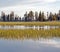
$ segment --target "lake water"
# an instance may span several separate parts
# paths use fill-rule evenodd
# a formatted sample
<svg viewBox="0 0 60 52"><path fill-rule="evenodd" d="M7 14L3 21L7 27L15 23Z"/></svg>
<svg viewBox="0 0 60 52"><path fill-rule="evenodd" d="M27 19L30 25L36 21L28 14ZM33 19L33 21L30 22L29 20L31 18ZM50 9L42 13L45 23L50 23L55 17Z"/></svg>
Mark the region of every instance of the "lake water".
<svg viewBox="0 0 60 52"><path fill-rule="evenodd" d="M17 38L19 39L13 38L15 39L9 38L11 39L8 38L8 40L5 36L5 38L0 37L0 52L60 52L60 38L56 37L48 38L36 38L38 39L33 38L31 39L32 38L28 39L30 38L22 39ZM22 30L29 29L35 29L33 30L39 29L37 30L41 29L48 30L53 29L60 28L60 26L0 26L0 29L6 30L7 29L24 29ZM8 35L6 36L8 37Z"/></svg>
<svg viewBox="0 0 60 52"><path fill-rule="evenodd" d="M56 38L46 39L40 38L39 40L27 39L22 40L18 39L19 40L16 39L11 40L13 39L0 39L0 52L60 52L60 38Z"/></svg>
<svg viewBox="0 0 60 52"><path fill-rule="evenodd" d="M0 29L24 29L22 30L27 29L32 29L36 30L37 28L37 30L42 29L46 30L49 29L53 29L60 28L60 26L20 26L14 25L16 26L0 26Z"/></svg>

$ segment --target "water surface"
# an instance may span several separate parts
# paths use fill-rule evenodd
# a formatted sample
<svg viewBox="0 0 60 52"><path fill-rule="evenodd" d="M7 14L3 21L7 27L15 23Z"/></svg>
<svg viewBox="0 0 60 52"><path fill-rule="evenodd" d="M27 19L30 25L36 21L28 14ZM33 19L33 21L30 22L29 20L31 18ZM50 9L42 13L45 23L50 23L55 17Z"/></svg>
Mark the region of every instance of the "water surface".
<svg viewBox="0 0 60 52"><path fill-rule="evenodd" d="M57 37L52 37L52 38L43 38L43 37L39 37L37 36L37 38L34 38L32 37L32 38L29 38L29 36L24 37L27 34L23 35L23 37L22 36L20 37L19 35L18 38L16 38L17 37L17 34L16 35L9 35L9 34L7 35L0 34L0 52L60 52L60 38ZM17 26L15 25L15 26L0 26L0 29L7 30L7 29L22 29L22 30L25 30L25 29L41 30L42 28L43 30L57 29L57 28L60 28L60 26ZM58 34L58 33L57 33ZM35 36L34 37L35 37ZM24 37L24 38L23 38Z"/></svg>
<svg viewBox="0 0 60 52"><path fill-rule="evenodd" d="M0 52L60 52L60 38L56 38L48 39L40 38L39 40L29 39L20 40L19 38L18 40L16 39L11 40L13 39L0 39Z"/></svg>
<svg viewBox="0 0 60 52"><path fill-rule="evenodd" d="M14 26L0 26L0 29L24 29L22 30L27 29L32 29L36 30L37 28L37 30L42 29L46 30L49 29L53 29L60 28L60 26L24 26L16 25Z"/></svg>

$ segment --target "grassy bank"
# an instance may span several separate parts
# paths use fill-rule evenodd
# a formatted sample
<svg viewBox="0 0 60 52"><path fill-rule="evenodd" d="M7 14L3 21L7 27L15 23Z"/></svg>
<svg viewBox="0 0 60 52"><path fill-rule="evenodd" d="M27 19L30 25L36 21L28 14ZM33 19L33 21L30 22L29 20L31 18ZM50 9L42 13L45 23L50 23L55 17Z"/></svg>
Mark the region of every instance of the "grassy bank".
<svg viewBox="0 0 60 52"><path fill-rule="evenodd" d="M50 21L52 22L48 21L50 22L0 22L0 25L37 25L35 26L40 25L60 25L60 22L58 21Z"/></svg>
<svg viewBox="0 0 60 52"><path fill-rule="evenodd" d="M37 39L35 38L39 39L37 38L42 37L46 38L47 36L47 38L52 37L60 37L60 29L56 29L46 30L34 30L28 29L30 30L0 30L0 38L9 38L7 39L11 38L14 39L12 38L22 39L26 38L30 39L28 38Z"/></svg>
<svg viewBox="0 0 60 52"><path fill-rule="evenodd" d="M60 37L60 28L59 29L55 29L45 30L34 30L30 29L20 30L14 29L13 31L12 29L6 30L1 30L0 28L0 38L9 38L7 39L11 38L15 38L20 39L29 38L36 39L37 38L38 39L40 37L46 37L44 38L49 37L47 38L52 37ZM40 25L40 26L47 25L53 25L54 26L59 25L60 26L60 22L58 21L52 21L50 22L0 22L0 25L30 25L28 26L33 25L37 25L35 26Z"/></svg>

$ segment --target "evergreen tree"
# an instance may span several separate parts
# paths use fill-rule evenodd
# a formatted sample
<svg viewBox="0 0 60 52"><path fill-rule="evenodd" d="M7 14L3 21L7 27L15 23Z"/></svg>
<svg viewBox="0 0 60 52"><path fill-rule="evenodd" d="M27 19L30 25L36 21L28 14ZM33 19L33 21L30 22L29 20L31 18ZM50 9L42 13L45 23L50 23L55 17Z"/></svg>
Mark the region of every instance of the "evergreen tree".
<svg viewBox="0 0 60 52"><path fill-rule="evenodd" d="M33 11L30 11L28 15L28 19L32 21L33 19L34 21L34 15Z"/></svg>
<svg viewBox="0 0 60 52"><path fill-rule="evenodd" d="M40 10L39 17L39 21L41 21L41 16L42 18L41 12Z"/></svg>
<svg viewBox="0 0 60 52"><path fill-rule="evenodd" d="M41 21L44 21L45 20L45 16L43 11L41 15Z"/></svg>
<svg viewBox="0 0 60 52"><path fill-rule="evenodd" d="M60 9L57 17L58 19L59 21L60 19Z"/></svg>
<svg viewBox="0 0 60 52"><path fill-rule="evenodd" d="M5 20L5 14L2 10L1 15L1 17L4 22Z"/></svg>
<svg viewBox="0 0 60 52"><path fill-rule="evenodd" d="M28 16L27 11L24 15L25 19L25 21L28 21Z"/></svg>
<svg viewBox="0 0 60 52"><path fill-rule="evenodd" d="M57 20L57 16L56 12L53 16L53 20L56 21Z"/></svg>
<svg viewBox="0 0 60 52"><path fill-rule="evenodd" d="M53 15L50 11L50 14L48 20L51 21L52 21Z"/></svg>

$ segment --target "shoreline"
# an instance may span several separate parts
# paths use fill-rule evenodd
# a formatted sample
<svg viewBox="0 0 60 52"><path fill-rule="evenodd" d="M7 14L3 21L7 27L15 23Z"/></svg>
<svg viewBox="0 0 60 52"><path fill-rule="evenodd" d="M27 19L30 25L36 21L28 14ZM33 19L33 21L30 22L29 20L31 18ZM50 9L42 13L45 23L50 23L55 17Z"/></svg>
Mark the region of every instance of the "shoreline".
<svg viewBox="0 0 60 52"><path fill-rule="evenodd" d="M39 26L43 26L47 25L48 27L48 25L53 26L58 26L59 25L60 27L60 21L47 21L45 22L0 22L0 25L23 25L28 26L26 25L30 26L34 26L32 25Z"/></svg>

